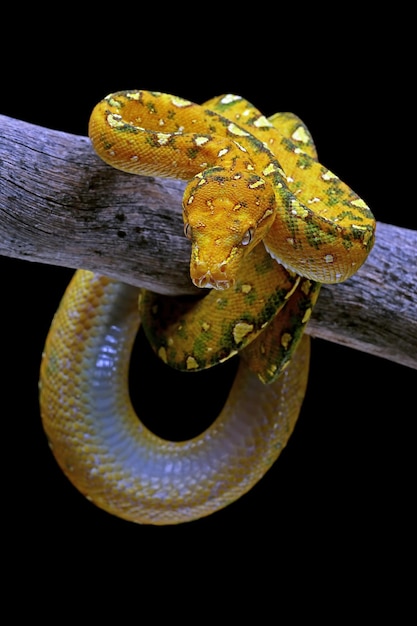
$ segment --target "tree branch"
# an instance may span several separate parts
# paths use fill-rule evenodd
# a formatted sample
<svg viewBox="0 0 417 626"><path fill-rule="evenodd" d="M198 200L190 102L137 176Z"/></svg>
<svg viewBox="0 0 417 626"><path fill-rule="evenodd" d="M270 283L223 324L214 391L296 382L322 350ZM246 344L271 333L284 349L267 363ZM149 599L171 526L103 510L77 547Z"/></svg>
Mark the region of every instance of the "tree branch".
<svg viewBox="0 0 417 626"><path fill-rule="evenodd" d="M88 138L43 128L0 115L0 212L0 255L70 268L89 269L135 285L170 295L177 295L198 292L189 279L189 242L183 235L181 201L184 184L179 181L129 175L109 167L95 155ZM416 264L417 232L378 222L375 245L367 261L354 277L339 285L323 286L307 330L312 335L397 362L417 370L417 281Z"/></svg>

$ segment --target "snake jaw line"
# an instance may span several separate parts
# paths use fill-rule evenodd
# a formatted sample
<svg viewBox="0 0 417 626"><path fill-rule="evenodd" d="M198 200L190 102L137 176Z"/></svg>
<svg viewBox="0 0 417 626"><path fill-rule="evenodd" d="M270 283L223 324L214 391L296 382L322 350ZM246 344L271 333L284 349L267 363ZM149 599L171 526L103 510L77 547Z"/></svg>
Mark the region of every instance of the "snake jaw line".
<svg viewBox="0 0 417 626"><path fill-rule="evenodd" d="M235 282L235 279L221 278L216 278L209 269L207 272L203 273L199 272L198 277L192 276L192 280L195 286L202 288L222 290L228 289L234 286Z"/></svg>

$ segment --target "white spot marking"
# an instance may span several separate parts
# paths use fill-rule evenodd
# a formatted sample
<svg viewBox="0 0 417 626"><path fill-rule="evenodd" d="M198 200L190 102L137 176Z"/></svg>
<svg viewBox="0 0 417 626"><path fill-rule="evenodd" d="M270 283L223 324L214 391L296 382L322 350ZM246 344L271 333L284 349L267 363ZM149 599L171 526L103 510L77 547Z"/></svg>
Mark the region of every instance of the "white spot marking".
<svg viewBox="0 0 417 626"><path fill-rule="evenodd" d="M195 142L197 146L202 146L209 142L209 138L202 136L197 136L194 138L194 142Z"/></svg>
<svg viewBox="0 0 417 626"><path fill-rule="evenodd" d="M309 137L307 133L303 127L299 126L294 132L292 135L292 137L295 141L299 141L303 143L309 143Z"/></svg>
<svg viewBox="0 0 417 626"><path fill-rule="evenodd" d="M326 181L333 180L339 180L337 176L332 172L329 170L328 170L322 174L321 177L322 179Z"/></svg>
<svg viewBox="0 0 417 626"><path fill-rule="evenodd" d="M351 200L351 204L356 207L368 209L369 208L367 204L360 198L357 199L352 201Z"/></svg>
<svg viewBox="0 0 417 626"><path fill-rule="evenodd" d="M266 176L267 176L270 174L275 172L276 170L276 168L274 164L272 163L270 163L263 169L262 174Z"/></svg>
<svg viewBox="0 0 417 626"><path fill-rule="evenodd" d="M246 153L247 151L244 147L239 144L238 142L234 141L234 143L241 151Z"/></svg>
<svg viewBox="0 0 417 626"><path fill-rule="evenodd" d="M242 98L243 97L232 94L227 94L221 99L221 103L224 104L226 104L233 103L233 102L241 100Z"/></svg>
<svg viewBox="0 0 417 626"><path fill-rule="evenodd" d="M171 101L173 105L179 108L184 108L189 106L193 104L193 103L188 100L179 97L173 96L175 97L172 97Z"/></svg>
<svg viewBox="0 0 417 626"><path fill-rule="evenodd" d="M156 136L157 136L157 140L160 145L164 145L168 143L168 142L172 136L172 134L170 133L157 133Z"/></svg>
<svg viewBox="0 0 417 626"><path fill-rule="evenodd" d="M271 122L264 116L262 115L254 121L254 126L259 128L260 127L271 127L273 126Z"/></svg>
<svg viewBox="0 0 417 626"><path fill-rule="evenodd" d="M141 91L136 91L132 92L128 92L126 95L126 97L132 100L139 100L141 96ZM161 93L159 92L155 92L157 95Z"/></svg>
<svg viewBox="0 0 417 626"><path fill-rule="evenodd" d="M233 123L230 123L228 127L228 131L232 134L238 136L249 136L250 134L242 129L238 126Z"/></svg>

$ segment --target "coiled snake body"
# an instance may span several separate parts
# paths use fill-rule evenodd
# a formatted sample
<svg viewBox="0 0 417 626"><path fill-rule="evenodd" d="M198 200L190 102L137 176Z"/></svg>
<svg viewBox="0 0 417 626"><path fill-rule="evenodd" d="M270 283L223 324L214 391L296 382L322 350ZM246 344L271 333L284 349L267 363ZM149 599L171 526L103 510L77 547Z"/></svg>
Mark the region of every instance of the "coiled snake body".
<svg viewBox="0 0 417 626"><path fill-rule="evenodd" d="M309 362L309 339L303 333L322 284L344 281L362 265L373 245L375 221L368 207L354 192L317 161L314 145L306 127L294 114L280 113L267 119L242 97L227 94L201 105L167 94L139 91L125 91L109 95L95 107L90 119L89 134L97 154L112 166L136 174L176 177L188 181L183 200L184 232L191 242L190 276L198 287L211 289L203 299L180 301L116 282L103 276L78 269L64 296L47 337L41 368L40 400L43 425L59 465L75 486L98 506L125 519L139 523L172 524L197 519L229 504L252 487L275 461L294 428L305 393ZM240 365L225 406L213 424L200 435L186 442L168 442L154 435L139 420L131 405L128 389L128 368L133 343L140 321L155 352L170 366L187 372L208 368L239 353Z"/></svg>

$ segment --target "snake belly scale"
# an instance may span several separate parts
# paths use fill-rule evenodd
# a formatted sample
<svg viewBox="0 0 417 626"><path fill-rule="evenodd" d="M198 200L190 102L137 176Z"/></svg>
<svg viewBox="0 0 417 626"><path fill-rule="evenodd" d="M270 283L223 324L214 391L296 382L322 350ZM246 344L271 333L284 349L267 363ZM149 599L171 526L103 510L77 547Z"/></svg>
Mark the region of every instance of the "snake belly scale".
<svg viewBox="0 0 417 626"><path fill-rule="evenodd" d="M275 462L294 429L307 387L310 345L304 330L323 283L342 282L360 268L373 246L375 226L373 215L362 199L318 161L311 135L301 120L291 113L278 113L267 119L254 106L239 96L226 94L199 105L169 94L137 90L110 94L93 109L88 131L96 153L111 166L135 174L180 178L187 181L183 202L184 233L191 241L190 277L206 294L204 298L180 300L138 289L84 270L77 270L64 295L47 336L41 365L40 398L42 422L55 458L71 482L97 506L124 519L141 524L173 524L195 520L225 507L249 490ZM241 362L224 407L209 429L187 442L167 442L149 431L136 414L129 399L128 374L133 343L140 323L154 351L167 365L188 373L211 367L237 354Z"/></svg>

